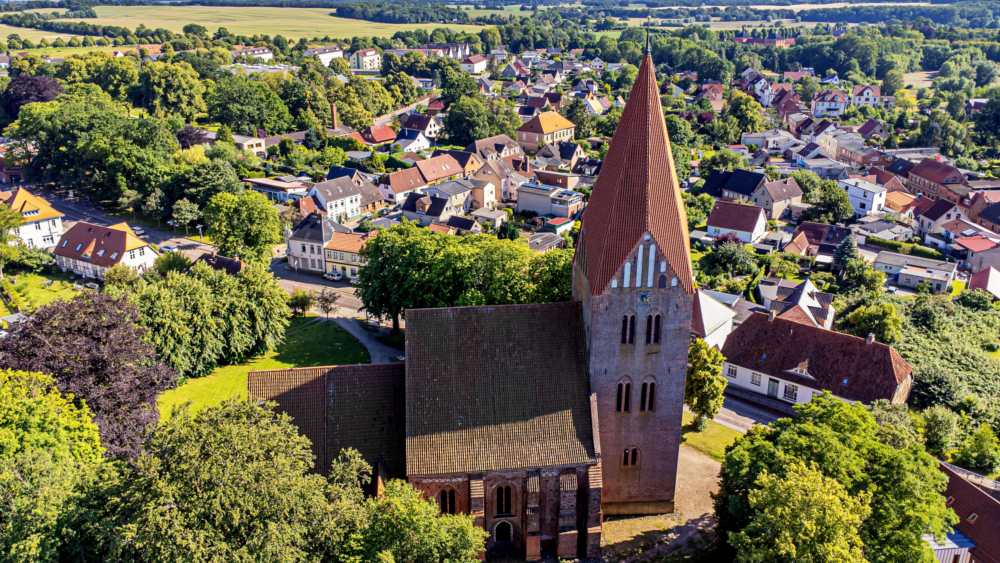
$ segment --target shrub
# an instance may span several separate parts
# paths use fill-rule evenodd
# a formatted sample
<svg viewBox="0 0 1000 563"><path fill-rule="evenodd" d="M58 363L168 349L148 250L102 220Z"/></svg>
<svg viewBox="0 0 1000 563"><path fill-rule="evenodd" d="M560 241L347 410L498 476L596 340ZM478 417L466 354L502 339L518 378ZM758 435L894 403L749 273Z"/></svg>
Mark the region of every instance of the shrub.
<svg viewBox="0 0 1000 563"><path fill-rule="evenodd" d="M885 240L873 237L867 237L866 243L870 245L884 248L904 254L922 257L931 259L944 260L945 256L939 252L916 244Z"/></svg>

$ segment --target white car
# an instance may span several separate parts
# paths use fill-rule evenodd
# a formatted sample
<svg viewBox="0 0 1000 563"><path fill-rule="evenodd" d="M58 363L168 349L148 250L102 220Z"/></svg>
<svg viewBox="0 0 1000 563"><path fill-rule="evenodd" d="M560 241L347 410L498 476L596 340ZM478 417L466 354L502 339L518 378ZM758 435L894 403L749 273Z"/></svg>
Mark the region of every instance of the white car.
<svg viewBox="0 0 1000 563"><path fill-rule="evenodd" d="M334 273L329 273L322 275L325 279L333 281L339 281L343 279L343 274L338 272L332 272Z"/></svg>
<svg viewBox="0 0 1000 563"><path fill-rule="evenodd" d="M146 234L146 233L143 228L139 227L136 227L131 230L135 233L135 234L141 236Z"/></svg>
<svg viewBox="0 0 1000 563"><path fill-rule="evenodd" d="M160 247L161 252L176 252L178 251L178 247L174 245L164 245Z"/></svg>

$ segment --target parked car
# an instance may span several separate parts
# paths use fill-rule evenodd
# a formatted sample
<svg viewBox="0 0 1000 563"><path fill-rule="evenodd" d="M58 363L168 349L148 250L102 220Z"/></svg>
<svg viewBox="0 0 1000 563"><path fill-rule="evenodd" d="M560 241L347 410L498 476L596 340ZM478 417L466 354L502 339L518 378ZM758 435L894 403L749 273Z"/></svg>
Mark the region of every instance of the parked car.
<svg viewBox="0 0 1000 563"><path fill-rule="evenodd" d="M327 273L322 276L326 279L333 281L339 281L343 279L343 274L339 272L333 272L331 273Z"/></svg>
<svg viewBox="0 0 1000 563"><path fill-rule="evenodd" d="M98 289L99 287L97 283L91 282L89 282L84 285L89 289Z"/></svg>
<svg viewBox="0 0 1000 563"><path fill-rule="evenodd" d="M360 282L359 278L354 278L350 280L350 284L353 286L355 286L359 284Z"/></svg>
<svg viewBox="0 0 1000 563"><path fill-rule="evenodd" d="M146 234L146 233L142 227L136 227L132 229L135 234L141 236Z"/></svg>
<svg viewBox="0 0 1000 563"><path fill-rule="evenodd" d="M160 246L161 253L162 252L176 252L178 251L178 247L174 245L162 245L164 246Z"/></svg>

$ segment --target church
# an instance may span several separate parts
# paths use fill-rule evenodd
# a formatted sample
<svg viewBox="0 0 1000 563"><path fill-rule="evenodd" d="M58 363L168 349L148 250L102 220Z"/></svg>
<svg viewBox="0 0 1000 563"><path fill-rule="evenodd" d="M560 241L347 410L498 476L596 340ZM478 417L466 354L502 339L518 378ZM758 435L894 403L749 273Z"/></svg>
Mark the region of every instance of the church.
<svg viewBox="0 0 1000 563"><path fill-rule="evenodd" d="M470 514L489 535L485 549L504 545L534 561L545 555L567 558L599 557L603 515L666 514L673 509L694 291L685 215L651 59L648 48L582 221L573 268L573 302L407 310L405 362L249 372L249 397L275 402L312 442L318 471L324 473L343 448L354 447L375 467L376 483L393 478L405 479L448 513Z"/></svg>

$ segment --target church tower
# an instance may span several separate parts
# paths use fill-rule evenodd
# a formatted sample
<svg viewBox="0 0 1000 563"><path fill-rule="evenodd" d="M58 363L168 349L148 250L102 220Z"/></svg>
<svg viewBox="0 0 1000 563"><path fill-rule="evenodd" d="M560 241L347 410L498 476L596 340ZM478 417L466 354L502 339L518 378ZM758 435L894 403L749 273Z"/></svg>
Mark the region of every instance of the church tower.
<svg viewBox="0 0 1000 563"><path fill-rule="evenodd" d="M694 292L686 219L647 39L648 47L583 218L573 270L573 298L583 303L591 391L596 397L603 485L602 506L603 514L648 514L672 512L682 423L682 411Z"/></svg>

